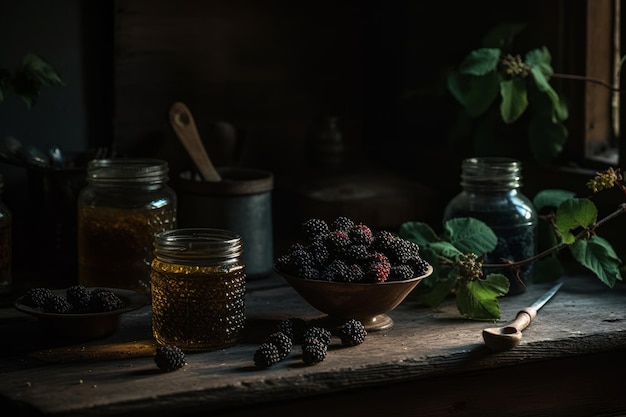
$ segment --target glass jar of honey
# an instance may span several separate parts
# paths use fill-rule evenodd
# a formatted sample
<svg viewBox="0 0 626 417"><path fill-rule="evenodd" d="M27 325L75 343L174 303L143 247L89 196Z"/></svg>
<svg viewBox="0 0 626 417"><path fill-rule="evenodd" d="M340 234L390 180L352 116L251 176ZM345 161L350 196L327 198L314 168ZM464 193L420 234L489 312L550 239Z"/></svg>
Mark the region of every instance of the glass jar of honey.
<svg viewBox="0 0 626 417"><path fill-rule="evenodd" d="M154 338L159 345L173 345L185 350L214 350L232 345L237 342L245 324L245 263L241 260L242 248L242 239L237 233L227 230L207 228L190 228L165 231L157 236L154 243L154 258L152 262L151 284L152 310L152 327Z"/></svg>
<svg viewBox="0 0 626 417"><path fill-rule="evenodd" d="M78 198L78 249L79 283L88 287L106 287L121 288L139 291L148 295L150 291L150 276L154 237L159 233L176 227L176 193L167 184L169 171L167 162L155 159L141 159L122 158L116 159L92 160L87 167L87 186L80 191Z"/></svg>

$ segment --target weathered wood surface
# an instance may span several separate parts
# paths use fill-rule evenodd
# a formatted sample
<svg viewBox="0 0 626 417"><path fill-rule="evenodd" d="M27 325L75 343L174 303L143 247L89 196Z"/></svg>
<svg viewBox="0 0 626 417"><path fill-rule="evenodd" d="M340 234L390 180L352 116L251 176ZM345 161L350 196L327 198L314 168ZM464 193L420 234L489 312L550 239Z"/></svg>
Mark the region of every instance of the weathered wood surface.
<svg viewBox="0 0 626 417"><path fill-rule="evenodd" d="M382 393L394 401L393 409L401 414L404 402L394 400L393 393L425 406L422 415L443 415L436 397L452 405L467 394L495 388L515 397L513 379L530 382L522 389L532 391L532 385L562 375L565 379L556 385L570 386L577 374L585 382L576 386L587 387L587 395L595 395L607 378L606 370L623 372L623 353L626 348L626 287L620 283L612 291L592 278L568 278L556 297L542 308L533 322L524 332L521 344L512 351L493 354L485 350L480 331L492 324L462 319L451 300L437 309L420 307L410 298L389 314L396 324L392 329L370 333L362 345L346 349L335 339L324 362L306 367L299 356L299 346L295 346L288 358L270 369L258 370L253 366L253 353L278 320L292 316L312 318L323 316L307 304L277 276L248 283L247 305L248 323L245 338L239 345L217 351L187 354L187 367L175 372L161 373L153 363L154 345L151 335L149 307L124 315L119 333L100 341L70 346L40 340L37 321L11 309L3 309L0 315L0 331L3 335L0 364L0 404L15 415L19 412L50 415L127 415L148 413L152 416L221 413L239 415L249 409L253 413L266 404L276 404L273 412L285 411L290 401L300 399L300 416L315 403L328 404L336 398L330 394L342 394L346 400L363 404ZM523 295L501 298L502 322L513 319L518 310L530 304L550 286L533 284ZM593 405L593 399L581 394L574 399ZM559 393L559 387L544 387L544 394ZM445 394L438 389L446 386L457 387ZM376 407L366 407L369 415L376 415ZM585 359L597 358L604 368ZM604 372L603 377L590 375L592 371ZM611 407L611 402L603 398L604 407ZM509 370L524 369L520 375Z"/></svg>

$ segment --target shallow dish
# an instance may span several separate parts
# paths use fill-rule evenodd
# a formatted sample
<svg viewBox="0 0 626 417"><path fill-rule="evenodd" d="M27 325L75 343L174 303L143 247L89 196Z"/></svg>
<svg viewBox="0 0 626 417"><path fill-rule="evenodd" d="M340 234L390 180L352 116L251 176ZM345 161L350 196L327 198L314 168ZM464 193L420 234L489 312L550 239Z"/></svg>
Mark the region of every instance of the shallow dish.
<svg viewBox="0 0 626 417"><path fill-rule="evenodd" d="M69 339L79 341L93 340L103 338L114 333L118 328L121 314L138 309L146 305L148 301L146 296L134 291L122 289L97 287L112 291L122 300L123 304L121 308L109 312L72 314L48 313L21 303L23 296L14 301L14 307L21 312L38 317L41 329L45 336L51 339ZM65 296L66 289L51 290L56 295ZM86 288L91 291L96 288Z"/></svg>
<svg viewBox="0 0 626 417"><path fill-rule="evenodd" d="M283 272L275 268L275 272L280 275L313 307L328 315L328 319L335 320L357 319L361 321L367 330L381 330L393 327L393 321L386 313L396 308L419 283L434 272L431 265L425 274L411 279L399 281L389 281L381 283L345 283L306 279Z"/></svg>

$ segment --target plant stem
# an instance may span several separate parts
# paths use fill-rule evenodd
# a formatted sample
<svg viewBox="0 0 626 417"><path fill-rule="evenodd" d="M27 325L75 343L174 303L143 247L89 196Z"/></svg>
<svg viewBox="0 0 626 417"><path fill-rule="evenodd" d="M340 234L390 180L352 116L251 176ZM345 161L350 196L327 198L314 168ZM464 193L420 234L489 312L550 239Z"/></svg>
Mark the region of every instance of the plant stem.
<svg viewBox="0 0 626 417"><path fill-rule="evenodd" d="M553 73L552 76L554 78L569 79L585 81L601 85L614 92L618 92L620 91L619 87L616 87L610 84L603 80L589 77L585 76L566 74L557 73Z"/></svg>

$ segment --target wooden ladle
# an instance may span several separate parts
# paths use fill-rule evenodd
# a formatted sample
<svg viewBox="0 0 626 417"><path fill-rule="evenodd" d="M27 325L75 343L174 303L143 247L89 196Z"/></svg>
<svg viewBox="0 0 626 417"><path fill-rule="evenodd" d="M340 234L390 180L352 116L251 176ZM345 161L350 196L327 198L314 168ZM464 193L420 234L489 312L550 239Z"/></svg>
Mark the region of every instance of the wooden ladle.
<svg viewBox="0 0 626 417"><path fill-rule="evenodd" d="M194 119L190 111L184 103L180 102L175 102L171 107L169 113L170 124L181 142L184 146L202 177L205 181L218 182L222 179L208 155L198 132Z"/></svg>

